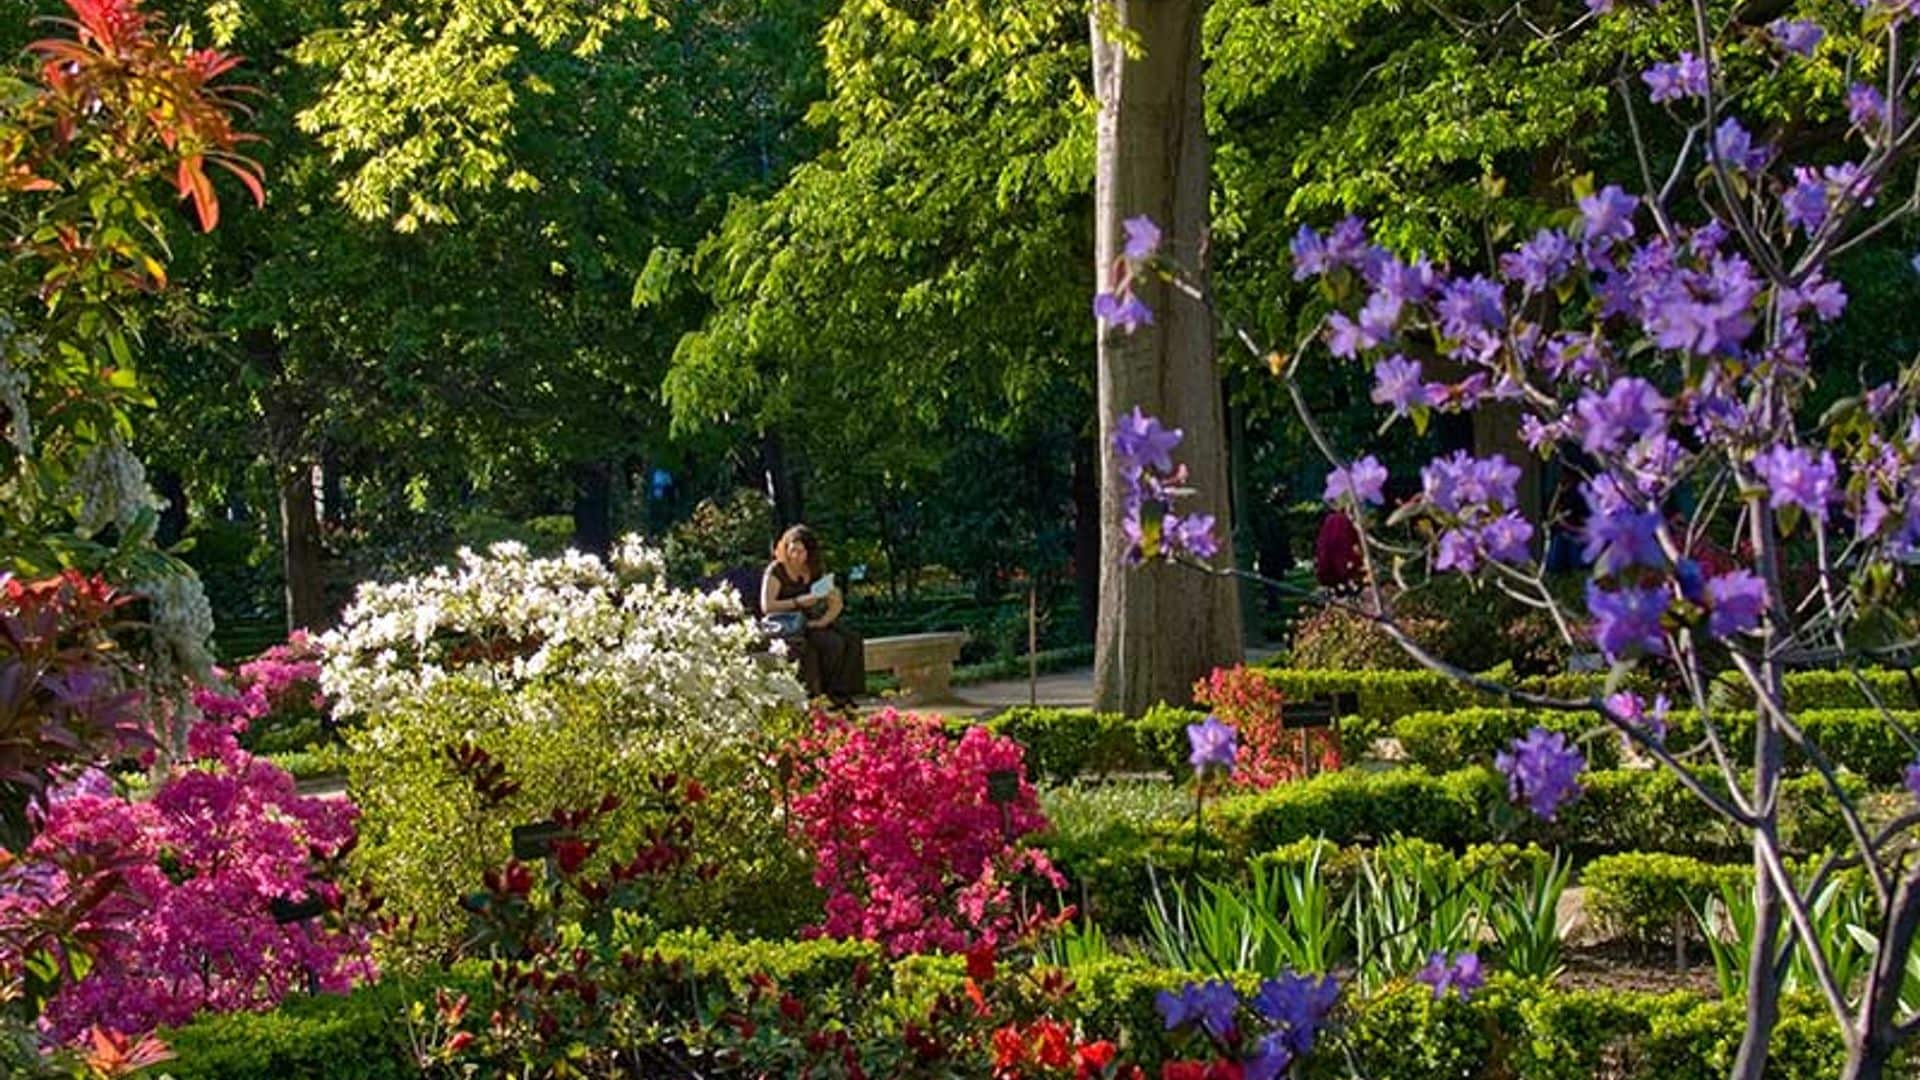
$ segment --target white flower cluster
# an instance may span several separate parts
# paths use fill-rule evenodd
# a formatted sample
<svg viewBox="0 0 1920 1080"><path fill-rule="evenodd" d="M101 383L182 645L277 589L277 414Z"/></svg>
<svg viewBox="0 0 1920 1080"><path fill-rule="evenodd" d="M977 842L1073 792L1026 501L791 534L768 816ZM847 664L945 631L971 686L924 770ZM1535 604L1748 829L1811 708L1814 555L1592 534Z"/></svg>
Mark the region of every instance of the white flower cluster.
<svg viewBox="0 0 1920 1080"><path fill-rule="evenodd" d="M151 630L156 661L173 673L204 676L212 666L213 657L209 644L214 628L214 620L209 600L197 575L186 570L137 585L137 591L148 597L151 603Z"/></svg>
<svg viewBox="0 0 1920 1080"><path fill-rule="evenodd" d="M91 536L113 523L125 527L144 509L165 506L148 485L144 466L134 454L115 438L92 448L81 461L71 478L69 492L81 504L76 518L79 531L84 536Z"/></svg>
<svg viewBox="0 0 1920 1080"><path fill-rule="evenodd" d="M458 564L393 584L363 584L336 629L318 638L323 654L321 685L338 717L380 714L455 674L512 690L539 680L563 679L618 687L636 722L723 737L747 734L777 707L803 705L804 693L787 665L761 662L761 635L728 589L706 594L668 587L659 553L628 536L617 547L612 567L573 550L554 558L533 558L519 543L495 543L484 556L462 549Z"/></svg>

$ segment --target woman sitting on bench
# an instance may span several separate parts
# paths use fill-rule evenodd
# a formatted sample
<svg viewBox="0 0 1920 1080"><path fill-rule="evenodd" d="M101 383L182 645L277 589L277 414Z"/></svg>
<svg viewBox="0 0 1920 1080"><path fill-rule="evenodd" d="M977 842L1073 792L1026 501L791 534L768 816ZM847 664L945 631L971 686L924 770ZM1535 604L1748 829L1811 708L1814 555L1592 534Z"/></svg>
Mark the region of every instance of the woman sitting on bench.
<svg viewBox="0 0 1920 1080"><path fill-rule="evenodd" d="M810 697L827 696L836 706L847 707L865 690L865 664L862 638L838 621L845 605L837 588L818 589L815 584L822 578L818 541L810 528L797 524L784 532L774 546L772 562L768 565L761 585L761 610L770 617L797 613L801 618L800 632L786 639L798 655L802 680Z"/></svg>

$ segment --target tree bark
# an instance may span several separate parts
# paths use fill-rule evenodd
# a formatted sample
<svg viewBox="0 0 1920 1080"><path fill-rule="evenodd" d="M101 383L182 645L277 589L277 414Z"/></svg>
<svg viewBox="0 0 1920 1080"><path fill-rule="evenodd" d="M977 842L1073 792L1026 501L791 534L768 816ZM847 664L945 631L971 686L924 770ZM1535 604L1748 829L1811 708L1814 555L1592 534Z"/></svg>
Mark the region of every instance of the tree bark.
<svg viewBox="0 0 1920 1080"><path fill-rule="evenodd" d="M777 433L769 432L762 437L762 455L769 492L774 504L776 524L781 529L804 522L804 506L799 482L792 469L784 443Z"/></svg>
<svg viewBox="0 0 1920 1080"><path fill-rule="evenodd" d="M321 541L317 502L314 495L313 462L297 461L276 463L275 472L281 525L286 607L289 630L304 629L317 632L326 629L331 621L325 596L324 573L324 549Z"/></svg>
<svg viewBox="0 0 1920 1080"><path fill-rule="evenodd" d="M1240 616L1234 583L1161 563L1134 570L1123 564L1128 542L1120 530L1125 490L1114 466L1110 434L1118 416L1137 406L1186 432L1177 456L1188 465L1197 495L1182 507L1186 512L1214 514L1221 543L1218 564L1233 565L1232 532L1213 321L1207 306L1178 295L1162 282L1141 280L1134 291L1155 313L1155 323L1130 334L1104 326L1098 347L1102 551L1094 698L1096 709L1138 715L1160 701L1187 702L1193 682L1214 667L1242 659ZM1095 8L1092 18L1094 83L1099 102L1096 178L1096 279L1105 283L1118 251L1123 219L1144 214L1160 224L1166 252L1206 287L1210 150L1204 129L1200 35L1206 0L1118 0ZM1101 30L1106 21L1133 34L1146 51L1133 59Z"/></svg>
<svg viewBox="0 0 1920 1080"><path fill-rule="evenodd" d="M243 344L261 369L272 373L275 382L261 397L269 461L275 485L280 521L285 607L288 630L303 629L319 632L331 626L331 612L325 596L325 556L313 487L315 459L307 432L309 409L287 381L279 343L268 330L256 329L244 333Z"/></svg>
<svg viewBox="0 0 1920 1080"><path fill-rule="evenodd" d="M573 546L582 552L602 556L611 552L613 536L613 485L611 465L603 460L576 465L574 469L575 495L572 512L574 527Z"/></svg>
<svg viewBox="0 0 1920 1080"><path fill-rule="evenodd" d="M1761 1080L1765 1073L1772 1032L1778 1020L1780 987L1776 972L1779 940L1785 904L1762 855L1763 844L1778 842L1778 812L1775 796L1784 758L1779 727L1767 713L1764 699L1756 710L1751 805L1761 810L1762 820L1754 832L1754 922L1747 972L1746 1025L1731 1074L1733 1080ZM1780 540L1773 515L1756 504L1751 505L1756 562L1766 583L1770 611L1785 612L1791 608L1783 602ZM1756 689L1765 698L1785 703L1784 668L1774 654L1776 629L1769 628L1759 674L1762 682Z"/></svg>

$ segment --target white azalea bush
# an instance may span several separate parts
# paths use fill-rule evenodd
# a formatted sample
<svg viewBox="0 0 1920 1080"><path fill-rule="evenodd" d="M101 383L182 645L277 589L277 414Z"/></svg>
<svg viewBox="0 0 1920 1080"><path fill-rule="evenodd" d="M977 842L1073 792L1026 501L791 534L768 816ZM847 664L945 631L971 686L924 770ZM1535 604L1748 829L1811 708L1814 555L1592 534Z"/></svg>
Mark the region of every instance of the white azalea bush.
<svg viewBox="0 0 1920 1080"><path fill-rule="evenodd" d="M667 586L657 553L629 537L608 562L575 552L538 559L513 542L459 555L458 563L399 583L363 585L338 629L320 637L323 689L348 734L350 787L363 812L357 859L377 890L416 931L413 945L438 950L457 941L466 923L458 901L479 887L482 870L505 861L512 828L616 796L621 807L602 821L601 860L631 859L657 828L662 787L702 789L692 845L710 872L683 894L659 897L651 917L663 926L698 920L771 933L798 926L811 915L806 861L786 842L774 748L803 711L804 695L790 664L765 654L763 641L731 592L701 593Z"/></svg>
<svg viewBox="0 0 1920 1080"><path fill-rule="evenodd" d="M804 705L804 692L788 665L756 662L763 641L730 589L704 593L668 587L659 553L630 536L623 540L608 564L573 550L551 558L534 558L517 542L496 543L484 556L463 548L457 565L391 584L363 584L338 628L319 639L324 654L321 681L337 720L380 715L455 675L509 690L551 678L585 684L609 678L622 686L637 713L671 712L704 737L744 737L774 710Z"/></svg>

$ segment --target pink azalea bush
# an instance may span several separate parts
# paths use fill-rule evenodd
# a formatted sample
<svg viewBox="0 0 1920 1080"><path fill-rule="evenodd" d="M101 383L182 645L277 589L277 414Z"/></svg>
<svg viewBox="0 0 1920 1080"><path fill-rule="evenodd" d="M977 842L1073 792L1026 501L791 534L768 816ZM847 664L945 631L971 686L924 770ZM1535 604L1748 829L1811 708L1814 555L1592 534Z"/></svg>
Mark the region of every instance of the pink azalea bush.
<svg viewBox="0 0 1920 1080"><path fill-rule="evenodd" d="M340 915L344 897L329 876L329 865L353 845L356 810L348 801L300 797L289 774L241 750L232 725L203 721L191 735L192 764L177 769L145 803L118 797L103 773L94 770L51 794L39 814L39 831L18 858L0 864L0 981L15 975L32 956L50 957L65 970L63 984L47 1005L42 1022L49 1038L65 1042L85 1035L93 1025L130 1035L185 1022L198 1012L270 1008L294 990L341 991L374 974L364 929ZM273 901L301 902L316 897L325 902L326 914L283 926L273 917ZM75 945L82 947L88 962L76 963ZM62 921L77 908L86 913L78 920Z"/></svg>
<svg viewBox="0 0 1920 1080"><path fill-rule="evenodd" d="M939 719L888 709L864 718L816 715L813 734L800 743L798 759L809 764L792 811L816 858L815 883L827 892L824 921L810 933L877 940L896 955L929 951L958 952L979 944L995 944L1015 934L1032 905L1022 886L1036 883L1059 889L1066 884L1042 852L1020 846L1018 839L1048 826L1023 767L1023 746L975 726L956 740L946 734ZM989 796L989 773L1012 773L1011 801L998 805Z"/></svg>
<svg viewBox="0 0 1920 1080"><path fill-rule="evenodd" d="M193 701L206 717L232 726L240 735L253 725L270 717L291 722L309 717L318 718L325 710L325 699L319 688L320 650L304 630L294 630L284 645L274 646L239 667L231 677L229 687L204 686L193 691ZM225 676L218 668L215 674Z"/></svg>

